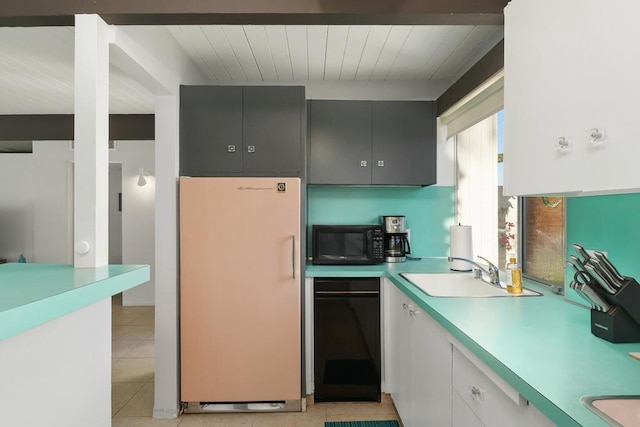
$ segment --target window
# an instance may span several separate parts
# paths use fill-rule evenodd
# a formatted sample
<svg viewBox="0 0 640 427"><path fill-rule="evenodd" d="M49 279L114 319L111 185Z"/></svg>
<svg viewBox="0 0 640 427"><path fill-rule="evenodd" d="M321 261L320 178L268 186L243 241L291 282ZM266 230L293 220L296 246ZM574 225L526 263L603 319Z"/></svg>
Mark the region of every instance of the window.
<svg viewBox="0 0 640 427"><path fill-rule="evenodd" d="M500 267L504 266L511 254L517 254L523 270L523 274L529 278L549 284L563 285L564 281L565 234L565 199L560 197L510 197L502 195L502 182L503 124L503 112L498 112L498 238Z"/></svg>
<svg viewBox="0 0 640 427"><path fill-rule="evenodd" d="M510 256L515 256L521 261L519 254L519 235L518 228L519 222L520 202L518 197L507 196L503 196L503 156L504 138L503 133L504 115L502 110L497 115L497 137L498 159L498 260L500 268L505 268Z"/></svg>
<svg viewBox="0 0 640 427"><path fill-rule="evenodd" d="M473 226L473 237L474 255L480 254L495 262L503 270L510 256L516 255L523 268L523 272L528 278L551 284L564 284L564 263L566 243L565 230L565 202L563 198L553 197L514 197L504 196L502 190L503 175L502 168L504 139L503 135L502 78L498 75L475 92L461 105L442 115L443 122L447 127L447 137L455 136L456 192L456 222Z"/></svg>
<svg viewBox="0 0 640 427"><path fill-rule="evenodd" d="M523 236L522 243L522 262L523 274L546 283L564 285L564 263L566 242L565 237L565 199L558 197L524 197L522 203L523 214L522 219L523 224L522 231Z"/></svg>

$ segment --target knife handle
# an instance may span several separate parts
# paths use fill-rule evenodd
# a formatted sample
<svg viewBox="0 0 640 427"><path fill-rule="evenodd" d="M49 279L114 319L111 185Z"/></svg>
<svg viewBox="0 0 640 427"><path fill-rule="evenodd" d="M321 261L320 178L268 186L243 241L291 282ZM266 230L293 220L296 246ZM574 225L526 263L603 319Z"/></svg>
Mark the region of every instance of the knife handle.
<svg viewBox="0 0 640 427"><path fill-rule="evenodd" d="M614 265L613 265L605 254L599 251L595 251L594 253L599 261L601 262L603 266L609 270L609 271L618 281L623 282L626 280L624 276L621 275Z"/></svg>
<svg viewBox="0 0 640 427"><path fill-rule="evenodd" d="M616 290L621 289L622 283L615 278L609 271L604 264L600 262L597 259L593 258L589 261L607 282L610 286Z"/></svg>
<svg viewBox="0 0 640 427"><path fill-rule="evenodd" d="M574 249L583 257L584 262L587 262L591 257L588 252L584 249L584 247L578 244L573 244Z"/></svg>
<svg viewBox="0 0 640 427"><path fill-rule="evenodd" d="M581 287L583 292L593 301L596 306L601 308L601 311L608 312L611 306L601 298L598 294L596 290L592 288L589 284L582 284Z"/></svg>
<svg viewBox="0 0 640 427"><path fill-rule="evenodd" d="M586 270L588 271L595 280L596 283L600 285L603 290L610 294L615 294L616 292L607 282L600 274L596 269L590 262L584 265Z"/></svg>

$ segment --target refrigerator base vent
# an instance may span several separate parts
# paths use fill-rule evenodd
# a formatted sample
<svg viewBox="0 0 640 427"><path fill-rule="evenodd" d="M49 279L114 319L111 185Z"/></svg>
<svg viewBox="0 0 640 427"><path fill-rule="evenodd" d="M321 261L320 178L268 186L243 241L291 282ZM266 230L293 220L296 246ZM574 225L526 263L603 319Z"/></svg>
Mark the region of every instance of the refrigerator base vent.
<svg viewBox="0 0 640 427"><path fill-rule="evenodd" d="M259 402L183 402L183 413L229 413L252 412L302 412L302 400L289 400L287 401Z"/></svg>

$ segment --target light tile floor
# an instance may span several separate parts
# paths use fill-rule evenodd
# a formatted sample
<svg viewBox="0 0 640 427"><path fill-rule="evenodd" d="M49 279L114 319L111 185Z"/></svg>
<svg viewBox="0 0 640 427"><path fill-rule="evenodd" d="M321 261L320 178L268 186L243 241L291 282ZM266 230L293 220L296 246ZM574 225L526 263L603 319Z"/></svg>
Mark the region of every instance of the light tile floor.
<svg viewBox="0 0 640 427"><path fill-rule="evenodd" d="M324 427L324 421L385 420L398 420L397 415L391 399L385 394L381 403L319 403L307 406L307 412L301 413L257 414L187 414L171 420L152 419L154 390L154 307L123 307L120 295L112 299L112 427L193 427L197 426L294 427Z"/></svg>

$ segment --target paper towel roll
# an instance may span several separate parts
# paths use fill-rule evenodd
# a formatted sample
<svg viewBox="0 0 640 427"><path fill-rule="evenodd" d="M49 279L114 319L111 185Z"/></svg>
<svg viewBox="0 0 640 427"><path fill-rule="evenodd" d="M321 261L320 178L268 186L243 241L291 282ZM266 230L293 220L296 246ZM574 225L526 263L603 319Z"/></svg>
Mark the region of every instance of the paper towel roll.
<svg viewBox="0 0 640 427"><path fill-rule="evenodd" d="M473 260L472 230L471 226L461 225L455 225L450 227L450 257L459 257ZM466 261L454 260L450 264L450 269L456 271L471 271L473 266Z"/></svg>

